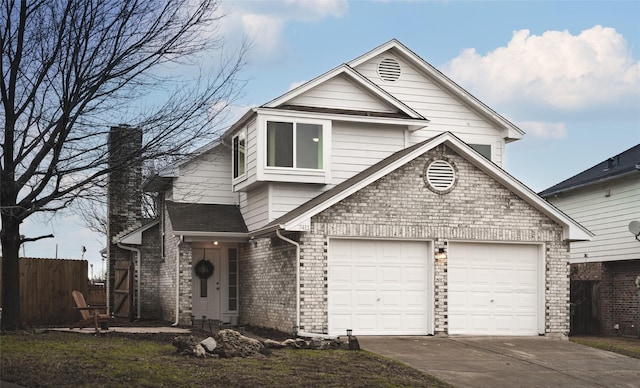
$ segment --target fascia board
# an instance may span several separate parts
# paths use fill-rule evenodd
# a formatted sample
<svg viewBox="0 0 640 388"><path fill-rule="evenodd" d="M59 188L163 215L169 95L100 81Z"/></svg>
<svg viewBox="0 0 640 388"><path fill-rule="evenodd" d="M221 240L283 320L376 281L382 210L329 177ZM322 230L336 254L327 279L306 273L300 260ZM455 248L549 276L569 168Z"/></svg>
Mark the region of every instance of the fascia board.
<svg viewBox="0 0 640 388"><path fill-rule="evenodd" d="M217 232L195 231L173 231L173 236L194 237L204 237L208 238L229 239L249 239L249 233L233 232Z"/></svg>
<svg viewBox="0 0 640 388"><path fill-rule="evenodd" d="M360 122L378 124L384 124L406 126L412 131L427 127L429 122L427 119L406 119L379 117L349 115L314 112L307 112L287 110L272 108L257 108L256 110L257 114L274 115L296 118L323 119L339 121L354 122Z"/></svg>
<svg viewBox="0 0 640 388"><path fill-rule="evenodd" d="M590 241L594 235L588 230L539 196L525 185L476 152L455 136L447 132L426 143L421 147L415 150L355 184L342 192L284 224L282 228L295 230L313 216L335 204L421 155L428 150L446 142L451 147L472 163L522 198L534 207L560 224L563 228L563 239L570 241Z"/></svg>
<svg viewBox="0 0 640 388"><path fill-rule="evenodd" d="M252 107L239 119L233 124L231 126L221 137L221 139L225 139L226 138L237 131L240 127L244 126L256 113L256 108Z"/></svg>
<svg viewBox="0 0 640 388"><path fill-rule="evenodd" d="M121 237L115 242L120 243L131 245L142 245L142 236L143 232L153 227L154 226L159 224L159 221L153 221Z"/></svg>
<svg viewBox="0 0 640 388"><path fill-rule="evenodd" d="M342 74L349 76L355 82L378 98L413 118L418 119L424 119L424 117L367 79L362 75L347 65L341 65L318 77L284 94L279 97L264 104L263 107L270 108L275 108L325 82L330 79Z"/></svg>
<svg viewBox="0 0 640 388"><path fill-rule="evenodd" d="M504 137L511 140L521 139L525 134L525 132L472 95L467 91L416 54L401 43L395 39L386 43L353 60L347 64L354 68L367 61L389 50L394 49L398 51L402 57L421 69L443 87L469 105L473 107L483 116L503 128Z"/></svg>
<svg viewBox="0 0 640 388"><path fill-rule="evenodd" d="M496 180L523 199L535 208L551 218L563 227L563 231L564 239L570 241L587 241L591 240L594 234L554 206L539 196L527 186L473 150L457 138L453 138L449 145L458 152L464 154L465 158Z"/></svg>

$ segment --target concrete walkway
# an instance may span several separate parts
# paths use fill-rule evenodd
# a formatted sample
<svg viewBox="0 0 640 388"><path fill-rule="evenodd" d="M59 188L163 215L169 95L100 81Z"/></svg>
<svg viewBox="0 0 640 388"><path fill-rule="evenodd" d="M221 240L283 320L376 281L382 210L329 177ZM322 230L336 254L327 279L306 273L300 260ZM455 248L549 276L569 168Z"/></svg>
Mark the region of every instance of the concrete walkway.
<svg viewBox="0 0 640 388"><path fill-rule="evenodd" d="M566 340L541 337L389 337L363 336L359 338L360 348L400 361L458 387L635 387L640 387L640 360L572 343Z"/></svg>

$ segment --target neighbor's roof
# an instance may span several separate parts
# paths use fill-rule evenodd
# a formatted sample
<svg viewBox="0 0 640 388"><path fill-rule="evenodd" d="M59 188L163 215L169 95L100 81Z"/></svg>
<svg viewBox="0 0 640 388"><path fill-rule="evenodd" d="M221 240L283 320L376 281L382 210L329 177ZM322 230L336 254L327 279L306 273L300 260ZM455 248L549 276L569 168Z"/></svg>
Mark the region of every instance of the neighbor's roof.
<svg viewBox="0 0 640 388"><path fill-rule="evenodd" d="M238 206L233 205L211 204L183 203L166 201L166 205L169 217L171 221L174 234L182 235L195 234L199 232L226 233L247 233L247 228Z"/></svg>
<svg viewBox="0 0 640 388"><path fill-rule="evenodd" d="M547 197L590 185L599 183L640 171L640 143L623 152L599 163L588 169L539 193L540 196Z"/></svg>
<svg viewBox="0 0 640 388"><path fill-rule="evenodd" d="M303 230L309 225L311 217L330 207L354 193L399 168L440 144L445 144L531 205L555 221L563 227L564 238L571 241L582 241L591 239L593 234L577 222L539 196L529 188L495 164L488 160L450 132L446 132L397 152L305 203L274 221L252 234L256 236L270 233L276 229L293 230Z"/></svg>

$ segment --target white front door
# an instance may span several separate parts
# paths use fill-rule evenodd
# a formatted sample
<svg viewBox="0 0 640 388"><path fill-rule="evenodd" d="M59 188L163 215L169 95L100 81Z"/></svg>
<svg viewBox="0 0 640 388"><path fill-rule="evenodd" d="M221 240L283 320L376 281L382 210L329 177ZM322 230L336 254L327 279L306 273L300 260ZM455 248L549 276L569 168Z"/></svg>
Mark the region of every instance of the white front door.
<svg viewBox="0 0 640 388"><path fill-rule="evenodd" d="M428 243L419 241L381 240L361 240L331 239L329 247L328 278L328 313L329 335L344 335L347 329L351 329L355 335L424 335L430 333L430 306L429 291L432 286L430 280Z"/></svg>
<svg viewBox="0 0 640 388"><path fill-rule="evenodd" d="M196 319L200 319L204 316L208 319L221 319L221 290L220 277L222 268L221 263L222 250L219 248L192 248L193 258L193 267L194 267L192 284L193 306L193 314ZM213 265L213 274L207 278L201 278L196 275L195 268L201 260L205 260Z"/></svg>

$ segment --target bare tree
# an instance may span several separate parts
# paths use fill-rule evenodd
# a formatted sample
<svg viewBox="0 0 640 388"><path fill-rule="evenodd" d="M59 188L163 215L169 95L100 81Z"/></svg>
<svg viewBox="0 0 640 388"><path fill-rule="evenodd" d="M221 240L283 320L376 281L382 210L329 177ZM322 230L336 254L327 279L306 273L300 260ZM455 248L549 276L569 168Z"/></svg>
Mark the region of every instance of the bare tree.
<svg viewBox="0 0 640 388"><path fill-rule="evenodd" d="M0 0L0 43L2 59L0 63L0 92L3 126L0 167L0 198L3 269L2 281L3 329L11 330L21 327L20 314L18 256L20 244L53 236L21 236L20 224L35 213L53 213L64 208L77 198L90 196L93 189L105 186L109 168L123 169L126 165L108 167L107 142L108 126L124 122L143 130L143 151L124 156L122 163L179 155L187 151L194 141L206 142L216 137L212 125L229 104L237 98L242 85L237 76L243 64L244 48L225 59L222 41L215 28L220 23L217 0L98 0L32 1ZM193 83L171 74L175 64L190 65L192 70L204 59L218 63L210 73L198 73Z"/></svg>

